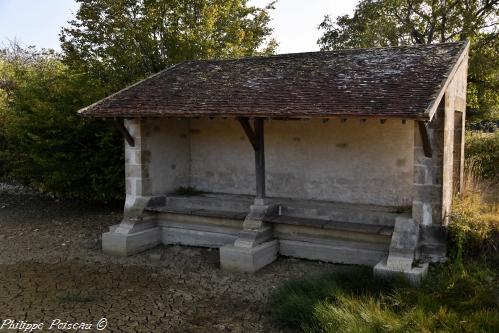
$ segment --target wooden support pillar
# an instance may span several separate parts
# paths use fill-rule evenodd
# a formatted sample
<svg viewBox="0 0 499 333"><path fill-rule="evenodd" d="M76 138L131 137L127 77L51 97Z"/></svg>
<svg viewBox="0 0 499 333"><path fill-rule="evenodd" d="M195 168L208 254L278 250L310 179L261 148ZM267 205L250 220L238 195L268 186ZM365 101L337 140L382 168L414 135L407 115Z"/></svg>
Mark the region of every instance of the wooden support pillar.
<svg viewBox="0 0 499 333"><path fill-rule="evenodd" d="M264 144L264 118L255 118L253 128L251 126L249 122L248 118L240 118L238 119L250 142L254 150L255 156L255 165L256 187L256 199L265 199L265 167Z"/></svg>
<svg viewBox="0 0 499 333"><path fill-rule="evenodd" d="M130 147L134 147L135 145L134 139L130 134L126 127L124 126L123 121L115 118L115 123L117 127L124 137Z"/></svg>
<svg viewBox="0 0 499 333"><path fill-rule="evenodd" d="M265 168L264 145L264 122L263 118L255 118L254 123L256 147L255 150L255 164L256 186L256 199L265 199Z"/></svg>
<svg viewBox="0 0 499 333"><path fill-rule="evenodd" d="M421 138L422 139L423 149L425 157L431 158L432 156L432 150L429 136L428 131L426 127L426 124L422 121L418 121L418 126Z"/></svg>

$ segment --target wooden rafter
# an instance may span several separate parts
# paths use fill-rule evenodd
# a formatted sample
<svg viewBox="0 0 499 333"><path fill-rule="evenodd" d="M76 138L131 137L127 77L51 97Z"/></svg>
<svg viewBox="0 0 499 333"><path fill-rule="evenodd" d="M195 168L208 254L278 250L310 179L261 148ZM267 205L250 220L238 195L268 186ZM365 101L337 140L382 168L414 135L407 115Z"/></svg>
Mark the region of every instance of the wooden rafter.
<svg viewBox="0 0 499 333"><path fill-rule="evenodd" d="M418 121L418 125L421 138L422 139L423 149L425 157L431 158L432 156L432 150L429 135L426 126L425 122L421 121Z"/></svg>
<svg viewBox="0 0 499 333"><path fill-rule="evenodd" d="M131 135L128 130L124 125L122 120L118 119L115 119L115 123L118 128L124 137L127 142L129 146L134 147L135 145L134 139Z"/></svg>
<svg viewBox="0 0 499 333"><path fill-rule="evenodd" d="M257 145L255 132L251 126L248 118L238 118L239 121L243 129L251 144L255 150L257 149Z"/></svg>

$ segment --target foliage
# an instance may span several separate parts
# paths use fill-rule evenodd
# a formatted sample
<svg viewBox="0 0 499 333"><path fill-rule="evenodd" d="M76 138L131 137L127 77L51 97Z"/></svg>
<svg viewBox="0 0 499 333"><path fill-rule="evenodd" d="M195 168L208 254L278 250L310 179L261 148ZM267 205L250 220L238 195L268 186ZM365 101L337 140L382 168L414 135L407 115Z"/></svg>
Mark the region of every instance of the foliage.
<svg viewBox="0 0 499 333"><path fill-rule="evenodd" d="M498 132L488 134L484 133L467 133L466 138L465 154L466 158L466 166L474 176L479 177L483 181L488 181L495 185L499 185L499 132Z"/></svg>
<svg viewBox="0 0 499 333"><path fill-rule="evenodd" d="M178 62L191 59L222 58L272 53L276 45L274 40L266 41L270 32L268 11L272 8L272 4L262 9L246 5L248 0L211 0L205 1L173 0L77 0L80 6L69 27L62 30L60 37L63 52L62 57L48 50L25 49L14 44L0 51L0 177L5 173L54 195L67 195L100 200L119 198L124 193L123 140L110 122L83 118L77 115L76 111L129 84Z"/></svg>
<svg viewBox="0 0 499 333"><path fill-rule="evenodd" d="M434 332L496 332L499 325L499 305L496 298L499 279L498 271L485 264L468 263L459 269L452 263L431 269L429 275L420 288L412 288L399 281L389 285L373 278L371 269L358 269L352 273L330 273L320 276L286 283L275 291L271 298L271 310L276 320L284 327L309 333L322 332Z"/></svg>
<svg viewBox="0 0 499 333"><path fill-rule="evenodd" d="M323 50L343 48L393 46L416 44L427 44L469 39L471 43L468 84L468 110L470 115L476 118L499 119L499 58L499 44L498 21L499 13L498 0L451 0L447 1L413 0L361 0L352 16L346 15L333 19L327 15L319 27L325 32L318 42Z"/></svg>
<svg viewBox="0 0 499 333"><path fill-rule="evenodd" d="M263 53L272 53L276 46L275 40L265 41L272 31L268 24L270 19L268 12L272 8L272 3L262 9L246 5L248 0L208 0L202 1L180 0L77 0L80 6L75 19L69 22L71 26L62 30L60 37L65 63L74 68L80 68L90 73L112 91L116 90L176 63L186 60L248 56Z"/></svg>
<svg viewBox="0 0 499 333"><path fill-rule="evenodd" d="M23 50L17 47L3 50L3 55L0 61L2 65L0 72L1 91L4 97L3 104L0 108L0 124L4 146L0 154L0 158L6 165L8 174L43 191L58 195L76 196L87 199L107 200L121 197L123 192L123 168L122 139L108 122L86 119L77 115L76 110L94 101L102 96L102 91L97 83L87 76L72 72L53 52L45 51L39 52L33 49Z"/></svg>
<svg viewBox="0 0 499 333"><path fill-rule="evenodd" d="M466 195L462 200L457 199L451 217L451 222L449 226L450 242L450 257L457 262L461 262L463 257L470 259L477 259L490 258L498 261L499 265L499 258L496 257L499 250L499 216L485 204L481 203L482 199L477 193L472 193Z"/></svg>

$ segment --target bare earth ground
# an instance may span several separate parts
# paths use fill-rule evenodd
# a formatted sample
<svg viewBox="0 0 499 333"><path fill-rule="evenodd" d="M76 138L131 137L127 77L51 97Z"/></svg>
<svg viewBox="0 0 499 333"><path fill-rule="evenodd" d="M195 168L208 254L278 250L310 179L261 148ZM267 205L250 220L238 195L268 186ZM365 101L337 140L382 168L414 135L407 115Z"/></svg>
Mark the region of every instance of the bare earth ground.
<svg viewBox="0 0 499 333"><path fill-rule="evenodd" d="M0 183L0 320L9 319L39 323L43 321L45 332L54 319L74 323L92 323L94 328L99 319L105 317L109 323L105 331L126 332L281 332L270 319L268 302L269 293L284 280L346 267L314 262L282 258L254 275L227 272L219 269L218 250L176 246L162 246L134 256L125 258L113 257L102 254L100 244L101 234L111 225L119 222L122 209L71 202L60 202L39 195L24 188Z"/></svg>

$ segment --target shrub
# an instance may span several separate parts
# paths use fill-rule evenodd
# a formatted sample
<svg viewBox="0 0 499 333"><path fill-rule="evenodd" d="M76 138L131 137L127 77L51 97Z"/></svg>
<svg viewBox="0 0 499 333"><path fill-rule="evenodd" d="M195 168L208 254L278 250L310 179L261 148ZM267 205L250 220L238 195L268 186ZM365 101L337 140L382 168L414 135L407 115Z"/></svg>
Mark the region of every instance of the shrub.
<svg viewBox="0 0 499 333"><path fill-rule="evenodd" d="M120 198L124 193L123 146L120 134L106 121L82 118L76 113L78 109L100 98L104 93L97 84L85 75L72 72L52 53L32 54L28 61L16 57L4 59L0 74L1 82L11 82L0 87L5 97L4 102L0 107L0 126L2 130L0 160L4 161L6 170L9 175L42 191L58 196L69 196L95 200L106 200Z"/></svg>
<svg viewBox="0 0 499 333"><path fill-rule="evenodd" d="M460 261L464 258L474 259L478 258L483 259L496 259L499 247L499 219L497 214L488 210L487 205L482 203L481 194L473 193L467 193L463 199L456 199L453 211L450 217L449 232L449 254L454 261Z"/></svg>
<svg viewBox="0 0 499 333"><path fill-rule="evenodd" d="M466 136L465 156L466 158L466 167L471 174L483 181L488 181L495 185L499 184L499 132L492 133L488 134L484 133L472 133L468 132Z"/></svg>

